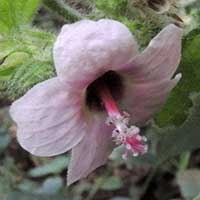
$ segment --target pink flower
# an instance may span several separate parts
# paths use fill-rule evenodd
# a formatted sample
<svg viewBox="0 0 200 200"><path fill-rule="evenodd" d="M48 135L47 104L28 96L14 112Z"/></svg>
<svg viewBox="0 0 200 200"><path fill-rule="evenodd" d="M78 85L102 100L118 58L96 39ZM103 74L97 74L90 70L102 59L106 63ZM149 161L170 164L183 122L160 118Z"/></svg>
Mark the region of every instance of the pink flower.
<svg viewBox="0 0 200 200"><path fill-rule="evenodd" d="M175 86L181 78L181 73L172 78L176 70L180 60L181 42L181 29L172 24L163 29L150 43L142 53L138 53L136 41L126 26L116 21L104 19L96 22L85 20L69 25L65 25L58 36L53 52L56 70L58 76L49 80L43 82L36 85L23 96L12 104L10 111L12 117L17 124L17 138L22 147L31 153L38 156L52 156L60 154L72 149L72 155L68 173L68 185L86 176L95 169L105 163L113 147L112 144L119 145L124 145L125 149L124 158L126 159L129 154L140 155L146 152L147 148L145 137L139 135L140 130L137 126L142 125L150 119L154 113L158 111L165 101L170 92ZM133 125L129 126L129 120Z"/></svg>

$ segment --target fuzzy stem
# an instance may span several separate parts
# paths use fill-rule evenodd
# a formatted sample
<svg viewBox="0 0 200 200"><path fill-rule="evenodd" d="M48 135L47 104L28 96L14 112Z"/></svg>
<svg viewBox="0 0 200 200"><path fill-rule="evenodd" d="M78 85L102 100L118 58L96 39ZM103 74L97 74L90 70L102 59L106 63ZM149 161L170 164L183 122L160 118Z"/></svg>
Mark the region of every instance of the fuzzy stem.
<svg viewBox="0 0 200 200"><path fill-rule="evenodd" d="M79 12L69 6L67 3L63 2L63 0L43 0L44 5L48 8L53 11L57 14L58 14L71 21L75 21L80 20L84 18Z"/></svg>

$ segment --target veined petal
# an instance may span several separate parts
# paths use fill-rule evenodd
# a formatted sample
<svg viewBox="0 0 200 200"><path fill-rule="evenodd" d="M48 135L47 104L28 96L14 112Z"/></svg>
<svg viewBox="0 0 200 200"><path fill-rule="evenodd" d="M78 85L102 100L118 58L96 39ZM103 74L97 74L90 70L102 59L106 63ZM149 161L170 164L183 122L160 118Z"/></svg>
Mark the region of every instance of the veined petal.
<svg viewBox="0 0 200 200"><path fill-rule="evenodd" d="M111 136L112 132L112 129L106 125L104 120L103 120L98 117L98 118L94 119L93 123L89 126L89 129L83 140L76 146L72 149L72 155L68 171L67 184L69 185L73 183L81 178L87 177L89 173L90 173L97 168L105 163L108 157L111 152L112 142Z"/></svg>
<svg viewBox="0 0 200 200"><path fill-rule="evenodd" d="M70 25L66 25L62 28L61 32L58 36L56 43L55 43L53 52L56 69L58 76L75 87L81 87L81 89L85 88L89 84L104 73L110 70L114 70L118 68L126 63L133 57L137 54L137 45L135 41L133 36L126 26L114 20L103 19L96 22L88 20L84 20Z"/></svg>
<svg viewBox="0 0 200 200"><path fill-rule="evenodd" d="M151 41L147 48L143 52L137 56L121 70L127 71L128 73L132 73L134 83L135 82L147 82L152 81L156 82L165 79L170 79L176 70L180 61L181 53L181 41L182 31L183 30L172 24L165 28L153 39Z"/></svg>
<svg viewBox="0 0 200 200"><path fill-rule="evenodd" d="M18 100L13 103L10 110L10 114L16 123L18 128L17 131L17 137L19 142L22 147L31 153L38 156L51 156L59 154L69 150L81 141L85 133L85 124L82 118L83 118L81 110L81 101L80 94L76 94L67 89L67 88L64 84L60 82L58 78L54 78L38 84L30 90L22 97Z"/></svg>
<svg viewBox="0 0 200 200"><path fill-rule="evenodd" d="M170 80L163 80L159 82L143 83L133 84L128 86L127 89L125 96L126 96L126 100L124 102L124 107L127 107L130 115L131 115L131 118L136 125L141 125L151 118L155 112L159 111L165 102L168 96L171 91L176 85L180 79L181 78L181 74L177 74L174 79Z"/></svg>

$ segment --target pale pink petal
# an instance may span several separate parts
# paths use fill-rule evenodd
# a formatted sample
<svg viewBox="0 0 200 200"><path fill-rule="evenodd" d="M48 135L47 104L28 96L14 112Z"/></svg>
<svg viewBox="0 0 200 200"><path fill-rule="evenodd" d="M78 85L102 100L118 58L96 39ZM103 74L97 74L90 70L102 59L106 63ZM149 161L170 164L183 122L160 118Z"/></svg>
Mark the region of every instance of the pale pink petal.
<svg viewBox="0 0 200 200"><path fill-rule="evenodd" d="M133 80L135 82L136 82L159 81L163 79L170 79L176 70L180 61L181 53L181 42L182 30L175 25L171 24L165 28L151 41L149 45L141 54L137 56L129 63L122 69L130 74L132 72Z"/></svg>
<svg viewBox="0 0 200 200"><path fill-rule="evenodd" d="M165 102L168 96L171 91L176 85L180 79L181 78L181 74L177 74L175 78L171 80L163 80L159 82L153 83L155 82L147 83L141 83L129 85L125 93L126 100L123 102L124 106L131 115L131 118L134 124L139 125L141 125L152 117L155 112L159 111Z"/></svg>
<svg viewBox="0 0 200 200"><path fill-rule="evenodd" d="M88 20L84 20L70 25L66 25L62 28L61 32L58 36L56 43L55 43L53 52L56 70L58 74L61 78L75 87L82 87L81 89L85 88L90 83L107 71L117 69L121 66L129 61L133 57L137 54L137 45L135 41L133 36L126 26L114 20L103 19L96 22Z"/></svg>
<svg viewBox="0 0 200 200"><path fill-rule="evenodd" d="M58 78L54 78L38 84L30 90L22 97L18 100L13 103L10 110L10 114L16 123L18 128L17 131L17 136L18 140L22 147L31 153L38 156L51 156L59 154L67 151L80 142L83 137L85 133L85 125L82 118L83 118L81 110L81 102L80 94L75 93L70 91L64 84L60 82Z"/></svg>
<svg viewBox="0 0 200 200"><path fill-rule="evenodd" d="M107 126L105 123L105 119L103 120L99 118L96 118L89 127L88 132L80 143L72 149L72 155L68 171L67 184L69 185L82 178L87 177L89 173L90 173L97 168L105 163L108 157L111 152L112 143L111 136L112 132L112 128Z"/></svg>

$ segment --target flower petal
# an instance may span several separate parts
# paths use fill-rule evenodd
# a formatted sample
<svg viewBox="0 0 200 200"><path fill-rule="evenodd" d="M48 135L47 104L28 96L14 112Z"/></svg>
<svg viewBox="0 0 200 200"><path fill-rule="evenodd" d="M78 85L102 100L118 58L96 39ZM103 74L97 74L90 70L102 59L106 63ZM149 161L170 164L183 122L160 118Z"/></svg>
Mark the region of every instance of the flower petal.
<svg viewBox="0 0 200 200"><path fill-rule="evenodd" d="M82 87L81 89L85 88L90 83L107 71L115 69L123 65L128 62L131 58L137 54L137 45L131 33L126 26L114 20L103 19L96 22L88 20L83 20L79 22L69 25L64 25L60 34L59 34L53 50L55 64L58 75L67 82L72 84L75 87Z"/></svg>
<svg viewBox="0 0 200 200"><path fill-rule="evenodd" d="M90 127L90 130L88 130L88 133L80 143L72 149L72 155L69 167L68 172L67 184L69 185L73 183L81 178L87 177L89 173L90 173L97 168L105 163L110 153L111 153L112 141L111 137L112 131L111 127L108 127L103 120L98 117L99 118L95 119Z"/></svg>
<svg viewBox="0 0 200 200"><path fill-rule="evenodd" d="M163 79L170 79L176 70L180 61L181 53L181 42L182 30L175 25L171 24L165 28L153 39L145 50L141 54L137 56L129 63L123 68L123 70L133 74L133 78L134 82L159 81Z"/></svg>
<svg viewBox="0 0 200 200"><path fill-rule="evenodd" d="M180 79L181 78L181 74L177 74L174 79L170 80L164 80L156 83L150 82L152 83L143 83L133 84L127 88L126 95L125 93L126 99L124 103L125 107L129 108L128 112L131 114L131 117L133 121L136 125L141 125L145 122L152 117L155 112L159 111L162 106L165 102L168 96L171 91L176 85Z"/></svg>
<svg viewBox="0 0 200 200"><path fill-rule="evenodd" d="M80 96L80 94L76 94L69 91L64 84L60 82L58 78L54 78L38 84L30 90L22 97L18 100L13 103L10 110L10 114L18 126L17 135L18 140L22 147L31 153L38 156L51 156L59 154L67 151L80 142L83 137L85 133L85 125L82 119Z"/></svg>

